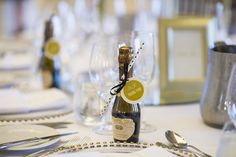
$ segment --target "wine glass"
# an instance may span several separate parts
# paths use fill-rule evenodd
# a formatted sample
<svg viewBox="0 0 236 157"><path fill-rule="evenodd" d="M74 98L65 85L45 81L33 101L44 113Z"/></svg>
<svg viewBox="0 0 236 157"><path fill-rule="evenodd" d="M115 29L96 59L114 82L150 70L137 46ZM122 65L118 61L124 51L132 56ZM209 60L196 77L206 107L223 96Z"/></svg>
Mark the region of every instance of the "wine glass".
<svg viewBox="0 0 236 157"><path fill-rule="evenodd" d="M103 134L107 134L112 132L111 118L111 109L113 102L109 102L110 94L110 90L113 86L117 84L119 80L118 75L119 77L118 53L119 47L126 45L132 47L134 51L134 56L139 52L134 65L134 77L142 81L144 85L148 85L153 78L155 66L155 60L156 58L154 54L154 47L153 34L148 32L144 32L132 31L134 32L124 34L122 35L112 36L99 41L99 43L95 44L92 50L90 58L90 78L92 82L96 84L97 88L97 93L104 102L108 104L108 109L103 117L103 125L99 126L96 130L97 133ZM141 128L141 132L150 132L155 130L155 127L147 123L142 121ZM142 48L140 51L140 46Z"/></svg>
<svg viewBox="0 0 236 157"><path fill-rule="evenodd" d="M133 31L132 34L131 41L132 39L131 44L134 49L134 52L137 52L139 47L144 43L144 45L139 56L136 61L136 63L134 66L134 77L142 81L144 85L145 87L146 85L146 90L149 90L150 86L149 88L150 83L153 79L155 70L156 57L155 53L154 40L153 33L149 32L141 31ZM142 112L141 117L141 132L152 132L156 130L156 129L153 125L149 124L145 121L143 119L145 116ZM146 102L144 100L140 103L142 108Z"/></svg>
<svg viewBox="0 0 236 157"><path fill-rule="evenodd" d="M128 33L121 35L118 36L118 43L123 43L127 45L132 47L134 51L134 56L139 50L140 51L140 52L137 58L136 59L134 66L134 77L142 82L146 88L146 91L149 90L148 85L149 87L151 81L153 80L155 69L155 65L156 57L155 53L154 40L153 33L144 31L132 31L130 34ZM141 127L140 131L143 132L152 132L156 130L156 129L153 125L149 124L145 121L144 120L145 115L142 112L141 117ZM141 108L143 109L144 104L146 104L145 99L144 100L140 102ZM140 50L140 46L141 47L143 48Z"/></svg>
<svg viewBox="0 0 236 157"><path fill-rule="evenodd" d="M98 95L104 104L101 107L108 105L108 110L102 116L102 124L98 126L95 130L95 132L99 134L103 134L107 135L112 133L111 114L112 101L108 102L110 95L110 89L117 81L118 83L118 58L117 60L118 53L116 50L115 46L114 41L111 37L102 37L102 38L99 42L95 43L92 49L90 57L89 69L90 79L94 84Z"/></svg>
<svg viewBox="0 0 236 157"><path fill-rule="evenodd" d="M218 147L217 152L217 157L224 157L222 156L232 157L236 156L236 153L233 148L235 148L236 144L236 101L236 65L235 63L232 67L231 74L228 83L227 91L226 92L225 103L224 109L227 110L228 115L231 121L226 122L224 125Z"/></svg>

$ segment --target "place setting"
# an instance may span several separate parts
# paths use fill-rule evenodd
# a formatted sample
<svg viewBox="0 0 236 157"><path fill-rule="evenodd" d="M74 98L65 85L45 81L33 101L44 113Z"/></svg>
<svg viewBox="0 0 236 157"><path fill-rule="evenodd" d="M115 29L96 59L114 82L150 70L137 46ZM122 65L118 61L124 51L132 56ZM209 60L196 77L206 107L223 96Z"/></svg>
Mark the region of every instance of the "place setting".
<svg viewBox="0 0 236 157"><path fill-rule="evenodd" d="M111 141L96 142L92 142L89 137L80 138L78 134L77 137L71 135L77 135L78 132L60 133L54 129L46 126L38 125L28 125L9 125L0 127L0 132L3 137L0 142L0 152L3 154L21 154L25 156L58 156L55 154L61 154L66 156L81 155L90 155L95 154L103 156L110 156L114 155L119 156L139 156L141 153L145 156L151 156L155 153L171 156L194 157L196 156L211 157L211 156L203 152L197 148L191 145L188 145L186 141L178 134L174 132L169 130L165 132L165 135L170 144L166 144L162 142L150 143L141 142L137 143L123 143ZM64 138L61 142L60 138L66 136L70 136L70 138L66 140ZM187 148L192 146L193 150Z"/></svg>
<svg viewBox="0 0 236 157"><path fill-rule="evenodd" d="M87 156L95 154L102 156L113 156L111 155L120 156L139 156L141 153L145 156L152 156L157 153L157 154L166 156L170 156L193 157L211 157L211 155L209 155L203 152L197 148L191 145L188 145L186 141L178 134L172 131L168 130L165 134L170 144L166 144L162 142L150 143L141 142L137 143L121 143L112 141L94 142L86 142L78 144L78 141L73 143L73 145L68 146L64 145L57 148L46 151L40 154L40 153L35 155L39 156L71 156L82 155ZM189 149L190 147L194 149Z"/></svg>
<svg viewBox="0 0 236 157"><path fill-rule="evenodd" d="M60 138L72 134L72 135L77 134L77 131L64 131L62 130L75 123L69 119L70 115L71 117L72 109L70 105L70 100L67 94L57 89L40 90L40 91L23 92L16 89L1 89L0 92L1 99L0 103L5 105L1 106L0 121L0 132L1 136L0 143L0 154L4 154L7 155L11 154L20 155L24 155L48 148L53 148L61 144ZM58 129L63 131L58 131Z"/></svg>
<svg viewBox="0 0 236 157"><path fill-rule="evenodd" d="M10 155L20 155L20 156L29 154L44 150L45 149L51 149L61 144L63 142L59 139L62 137L76 134L79 132L59 133L57 130L50 127L45 126L41 125L19 124L15 124L17 125L11 125L1 126L0 129L1 135L5 138L1 138L0 145L0 152L1 154Z"/></svg>

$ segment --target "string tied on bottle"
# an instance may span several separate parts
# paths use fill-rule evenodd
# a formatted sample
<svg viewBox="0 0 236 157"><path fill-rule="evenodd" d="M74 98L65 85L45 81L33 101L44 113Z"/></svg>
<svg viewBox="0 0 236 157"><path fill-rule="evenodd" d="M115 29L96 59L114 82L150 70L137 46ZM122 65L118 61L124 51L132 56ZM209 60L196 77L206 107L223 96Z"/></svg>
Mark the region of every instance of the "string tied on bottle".
<svg viewBox="0 0 236 157"><path fill-rule="evenodd" d="M124 63L124 79L121 79L121 82L118 82L120 83L111 88L110 93L113 97L115 95L119 93L120 93L120 92L126 84L128 80L128 63L126 63L128 62Z"/></svg>

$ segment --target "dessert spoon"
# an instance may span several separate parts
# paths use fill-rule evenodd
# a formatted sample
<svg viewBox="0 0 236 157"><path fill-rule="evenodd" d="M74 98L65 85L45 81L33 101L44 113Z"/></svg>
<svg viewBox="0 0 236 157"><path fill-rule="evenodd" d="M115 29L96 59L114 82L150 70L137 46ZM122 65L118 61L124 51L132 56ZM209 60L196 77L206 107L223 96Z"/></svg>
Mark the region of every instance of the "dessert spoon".
<svg viewBox="0 0 236 157"><path fill-rule="evenodd" d="M212 157L212 156L207 154L203 152L199 149L194 146L188 144L184 138L178 134L173 131L168 130L168 131L165 132L165 135L168 141L174 145L175 147L180 148L185 148L189 147L192 148L202 154L202 156L207 157Z"/></svg>

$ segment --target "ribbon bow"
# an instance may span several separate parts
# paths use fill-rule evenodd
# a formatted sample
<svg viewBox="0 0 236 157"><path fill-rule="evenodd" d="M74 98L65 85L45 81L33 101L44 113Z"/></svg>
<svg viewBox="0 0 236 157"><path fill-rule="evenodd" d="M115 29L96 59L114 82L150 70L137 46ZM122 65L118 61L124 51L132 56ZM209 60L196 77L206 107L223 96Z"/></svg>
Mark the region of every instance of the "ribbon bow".
<svg viewBox="0 0 236 157"><path fill-rule="evenodd" d="M120 84L114 86L114 87L111 88L110 93L111 95L115 95L119 93L120 93L120 92L126 84L128 80L128 63L125 63L124 66L124 77L125 75L124 79L120 80L122 81L118 83Z"/></svg>

